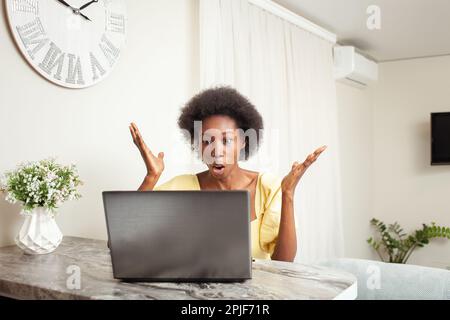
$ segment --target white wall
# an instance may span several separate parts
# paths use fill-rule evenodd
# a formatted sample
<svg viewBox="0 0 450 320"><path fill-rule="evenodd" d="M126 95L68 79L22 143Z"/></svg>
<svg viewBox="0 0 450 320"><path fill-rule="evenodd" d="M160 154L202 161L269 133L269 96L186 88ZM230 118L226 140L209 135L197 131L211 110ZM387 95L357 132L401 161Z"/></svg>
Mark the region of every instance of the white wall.
<svg viewBox="0 0 450 320"><path fill-rule="evenodd" d="M341 158L342 211L344 232L345 256L355 258L375 258L366 241L371 232L369 220L372 213L373 175L373 99L374 92L370 89L362 90L338 82L336 87L337 93L339 137Z"/></svg>
<svg viewBox="0 0 450 320"><path fill-rule="evenodd" d="M57 221L64 234L95 238L106 238L106 232L101 197L102 190L117 189L137 189L146 170L129 136L128 123L135 120L140 125L148 143L157 151L165 150L169 159L178 156L172 148L178 110L187 99L198 90L197 0L163 0L141 1L127 1L128 11L128 24L127 45L115 70L106 80L94 87L81 90L70 90L53 85L42 78L29 67L16 48L10 35L5 16L4 0L1 2L0 27L0 150L0 173L13 168L19 162L55 156L63 163L77 162L80 174L85 183L81 190L83 196L82 200L62 205ZM0 246L11 243L21 222L19 206L12 206L0 200ZM162 179L182 171L183 167L170 166Z"/></svg>
<svg viewBox="0 0 450 320"><path fill-rule="evenodd" d="M450 227L450 166L430 166L430 112L450 111L450 56L380 63L380 78L377 84L365 90L361 90L337 83L337 95L339 110L339 138L341 146L342 197L346 257L379 259L365 241L371 235L377 235L368 223L373 216L387 223L399 222L407 232L420 228L423 223L435 222ZM414 252L408 263L439 267L450 267L450 240L435 240L427 247Z"/></svg>
<svg viewBox="0 0 450 320"><path fill-rule="evenodd" d="M373 172L374 180L373 215L389 223L397 221L408 231L421 227L422 223L434 222L450 227L450 166L430 166L430 112L450 111L450 56L441 57L384 63L380 65L380 77L374 105L374 168ZM441 267L450 266L450 240L434 241L427 247L418 250L411 257L410 263Z"/></svg>

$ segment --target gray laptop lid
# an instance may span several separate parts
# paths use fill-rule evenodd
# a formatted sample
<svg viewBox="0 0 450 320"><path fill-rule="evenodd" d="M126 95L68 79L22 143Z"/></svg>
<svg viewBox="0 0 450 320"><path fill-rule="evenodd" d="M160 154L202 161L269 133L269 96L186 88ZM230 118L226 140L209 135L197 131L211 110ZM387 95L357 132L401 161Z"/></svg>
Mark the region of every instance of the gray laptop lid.
<svg viewBox="0 0 450 320"><path fill-rule="evenodd" d="M119 279L161 281L229 281L242 280L251 278L250 219L249 195L247 191L171 191L139 192L131 191L117 192L103 192L103 198L109 238L114 277Z"/></svg>

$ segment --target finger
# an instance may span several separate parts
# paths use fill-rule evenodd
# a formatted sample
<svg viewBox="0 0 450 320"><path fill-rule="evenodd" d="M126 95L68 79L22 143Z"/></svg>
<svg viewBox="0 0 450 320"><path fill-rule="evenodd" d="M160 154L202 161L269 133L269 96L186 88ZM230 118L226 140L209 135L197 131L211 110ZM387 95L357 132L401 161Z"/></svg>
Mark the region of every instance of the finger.
<svg viewBox="0 0 450 320"><path fill-rule="evenodd" d="M135 135L136 136L136 140L143 146L145 146L145 144L141 134L135 123L132 123L132 127Z"/></svg>
<svg viewBox="0 0 450 320"><path fill-rule="evenodd" d="M295 161L292 166L292 170L294 170L299 164L299 162L297 161Z"/></svg>
<svg viewBox="0 0 450 320"><path fill-rule="evenodd" d="M158 155L159 160L160 159L163 159L164 157L164 152L160 152Z"/></svg>
<svg viewBox="0 0 450 320"><path fill-rule="evenodd" d="M294 175L297 175L305 169L305 165L302 163L298 163L298 164L293 170Z"/></svg>
<svg viewBox="0 0 450 320"><path fill-rule="evenodd" d="M314 155L319 155L328 148L326 147L328 146L323 146L314 151Z"/></svg>
<svg viewBox="0 0 450 320"><path fill-rule="evenodd" d="M134 122L132 123L131 124L131 125L135 134L137 137L141 137L140 131L139 130L136 124Z"/></svg>
<svg viewBox="0 0 450 320"><path fill-rule="evenodd" d="M150 147L149 149L145 142L142 138L143 137L138 137L138 143L140 147L140 148L144 153L148 153L150 156L154 156L154 155L150 149Z"/></svg>
<svg viewBox="0 0 450 320"><path fill-rule="evenodd" d="M136 124L135 124L133 121L132 126L137 137L142 138L141 134Z"/></svg>
<svg viewBox="0 0 450 320"><path fill-rule="evenodd" d="M136 136L136 139L140 149L145 152L147 152L150 154L148 155L154 156L153 154L146 144L139 130L134 122L132 122L131 125L132 126Z"/></svg>
<svg viewBox="0 0 450 320"><path fill-rule="evenodd" d="M133 135L137 140L138 136L138 135L136 131L136 128L133 123L130 125L131 132L132 130Z"/></svg>
<svg viewBox="0 0 450 320"><path fill-rule="evenodd" d="M320 155L321 154L316 154L318 155L314 155L312 162L315 162L317 160Z"/></svg>
<svg viewBox="0 0 450 320"><path fill-rule="evenodd" d="M303 165L304 168L308 168L314 161L313 162L314 158L314 155L312 154L310 154L304 161L302 165Z"/></svg>
<svg viewBox="0 0 450 320"><path fill-rule="evenodd" d="M140 138L139 143L141 148L144 152L148 152L149 154L153 156L153 154L147 146L145 142L141 139Z"/></svg>
<svg viewBox="0 0 450 320"><path fill-rule="evenodd" d="M131 125L130 124L129 129L131 134L134 142L136 142L136 136L133 129Z"/></svg>
<svg viewBox="0 0 450 320"><path fill-rule="evenodd" d="M327 147L325 147L327 146L323 147L319 149L314 153L314 157L313 161L316 161L318 158Z"/></svg>
<svg viewBox="0 0 450 320"><path fill-rule="evenodd" d="M142 149L145 147L145 144L142 138L143 137L140 137L137 133L134 128L132 128L134 137L134 141L139 148Z"/></svg>
<svg viewBox="0 0 450 320"><path fill-rule="evenodd" d="M138 147L138 148L142 150L146 147L144 142L142 138L137 130L137 128L133 122L130 126L130 130L132 134L133 138L133 139L135 143Z"/></svg>

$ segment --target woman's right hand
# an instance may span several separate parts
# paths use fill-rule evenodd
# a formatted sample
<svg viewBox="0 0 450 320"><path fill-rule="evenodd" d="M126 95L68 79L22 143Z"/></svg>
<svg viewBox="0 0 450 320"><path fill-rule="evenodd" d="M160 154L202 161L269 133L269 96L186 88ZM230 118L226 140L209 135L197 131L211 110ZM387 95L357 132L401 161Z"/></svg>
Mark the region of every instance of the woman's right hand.
<svg viewBox="0 0 450 320"><path fill-rule="evenodd" d="M147 146L144 141L135 123L131 123L129 127L134 143L138 148L145 163L146 168L148 177L157 178L161 175L164 169L164 154L165 153L161 152L156 157Z"/></svg>

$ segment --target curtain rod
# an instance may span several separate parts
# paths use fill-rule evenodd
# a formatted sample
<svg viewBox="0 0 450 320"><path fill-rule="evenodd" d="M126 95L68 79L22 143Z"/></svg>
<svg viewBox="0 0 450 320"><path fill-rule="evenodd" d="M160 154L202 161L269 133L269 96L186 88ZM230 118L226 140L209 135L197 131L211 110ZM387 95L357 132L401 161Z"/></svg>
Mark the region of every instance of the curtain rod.
<svg viewBox="0 0 450 320"><path fill-rule="evenodd" d="M299 27L316 35L334 44L337 42L337 36L325 29L315 24L303 17L296 14L282 6L270 0L248 0L250 4L255 5L283 19L288 21Z"/></svg>

